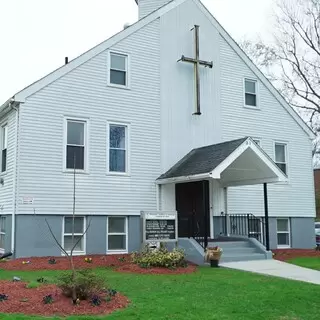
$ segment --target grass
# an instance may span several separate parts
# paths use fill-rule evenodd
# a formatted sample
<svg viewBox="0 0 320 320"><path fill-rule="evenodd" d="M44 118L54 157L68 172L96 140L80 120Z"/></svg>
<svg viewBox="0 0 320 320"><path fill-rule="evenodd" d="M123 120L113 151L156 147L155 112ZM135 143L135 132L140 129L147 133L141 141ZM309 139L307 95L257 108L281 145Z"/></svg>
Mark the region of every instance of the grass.
<svg viewBox="0 0 320 320"><path fill-rule="evenodd" d="M143 320L182 320L186 319L195 320L203 319L220 320L311 320L319 318L319 307L318 298L319 286L305 283L292 281L225 269L201 268L194 274L176 276L172 275L143 275L123 274L103 269L96 269L107 281L111 287L128 296L132 303L128 308L104 317L74 316L63 318L67 320L92 320L96 319L115 320L121 319L132 320L138 319ZM13 276L19 276L24 281L32 282L41 277L54 280L60 271L21 272L0 270L0 279L6 279L11 280ZM43 320L48 318L19 315L8 315L0 313L0 320Z"/></svg>
<svg viewBox="0 0 320 320"><path fill-rule="evenodd" d="M320 271L320 258L318 257L300 257L302 258L298 258L292 259L288 261L287 262L303 267L304 267Z"/></svg>

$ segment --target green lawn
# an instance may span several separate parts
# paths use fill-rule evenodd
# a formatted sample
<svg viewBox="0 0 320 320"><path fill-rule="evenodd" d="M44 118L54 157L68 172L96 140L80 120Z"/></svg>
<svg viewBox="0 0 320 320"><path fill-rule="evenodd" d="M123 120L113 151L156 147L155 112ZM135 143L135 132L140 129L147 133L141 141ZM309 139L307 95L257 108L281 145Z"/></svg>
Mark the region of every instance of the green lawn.
<svg viewBox="0 0 320 320"><path fill-rule="evenodd" d="M132 303L128 308L105 317L68 317L64 319L73 320L79 319L86 320L102 319L111 320L121 319L160 320L164 319L181 320L189 319L202 320L208 319L227 320L264 320L313 320L319 318L319 286L310 284L291 281L224 269L200 268L198 272L194 274L174 276L154 275L143 275L123 274L107 270L97 269L107 280L111 287L128 296ZM50 278L53 282L58 271L27 272L7 271L0 270L0 279L11 279L14 275L19 276L26 281L33 281L38 277ZM0 320L43 320L48 318L0 314Z"/></svg>
<svg viewBox="0 0 320 320"><path fill-rule="evenodd" d="M316 270L320 270L320 258L318 257L301 257L303 258L298 258L292 259L288 261L287 262L303 267L304 267Z"/></svg>

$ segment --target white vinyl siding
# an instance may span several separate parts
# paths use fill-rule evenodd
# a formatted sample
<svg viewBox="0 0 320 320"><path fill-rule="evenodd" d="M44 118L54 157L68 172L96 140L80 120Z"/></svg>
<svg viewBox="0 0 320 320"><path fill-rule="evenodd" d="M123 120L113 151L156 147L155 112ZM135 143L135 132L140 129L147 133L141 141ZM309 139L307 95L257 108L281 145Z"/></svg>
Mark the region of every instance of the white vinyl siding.
<svg viewBox="0 0 320 320"><path fill-rule="evenodd" d="M275 142L274 158L275 162L279 168L283 171L284 174L288 175L287 155L287 146L285 143L281 143Z"/></svg>
<svg viewBox="0 0 320 320"><path fill-rule="evenodd" d="M116 52L110 52L109 55L109 75L108 84L110 85L122 87L128 87L128 56L124 54L114 53Z"/></svg>
<svg viewBox="0 0 320 320"><path fill-rule="evenodd" d="M75 170L85 171L87 167L87 122L83 120L75 119L71 119L67 118L69 119L65 119L65 154L65 163L64 168L67 170Z"/></svg>
<svg viewBox="0 0 320 320"><path fill-rule="evenodd" d="M71 251L74 245L76 245L74 251L75 254L80 254L85 253L85 244L86 234L84 234L85 230L85 218L83 217L78 217L78 216L74 218L74 225L73 222L73 218L74 217L70 216L68 217L64 217L63 224L63 247L67 252ZM74 231L74 235L73 242L72 241L72 234Z"/></svg>
<svg viewBox="0 0 320 320"><path fill-rule="evenodd" d="M107 166L108 164L107 172L112 173L123 174L127 174L129 171L129 145L130 141L129 136L129 125L127 124L108 122L107 129L108 133L107 138L107 148L108 152L107 157Z"/></svg>
<svg viewBox="0 0 320 320"><path fill-rule="evenodd" d="M128 219L125 217L108 217L107 228L107 251L110 252L127 252L128 250Z"/></svg>
<svg viewBox="0 0 320 320"><path fill-rule="evenodd" d="M290 220L287 218L281 218L277 219L277 247L280 248L289 248L290 246Z"/></svg>
<svg viewBox="0 0 320 320"><path fill-rule="evenodd" d="M257 107L258 103L257 102L257 82L256 80L244 79L244 85L245 95L244 100L245 98L245 106L252 107Z"/></svg>
<svg viewBox="0 0 320 320"><path fill-rule="evenodd" d="M243 78L255 79L255 75L221 35L220 40L220 57L221 79L220 93L221 97L222 129L222 142L248 136L255 138L262 138L263 149L270 158L275 160L275 149L274 142L287 143L287 172L290 180L286 183L268 184L269 217L305 217L315 217L315 207L313 181L312 154L312 143L306 133L263 84L258 81L258 103L259 111L255 112L251 109L243 108ZM228 188L228 210L235 214L242 214L248 212L258 216L264 216L263 189L262 185Z"/></svg>
<svg viewBox="0 0 320 320"><path fill-rule="evenodd" d="M2 127L1 125L0 139L1 137L1 161L0 159L1 165L1 172L6 172L7 168L7 157L8 139L8 127L7 125L3 125Z"/></svg>
<svg viewBox="0 0 320 320"><path fill-rule="evenodd" d="M6 226L6 218L4 216L0 216L0 253L4 253L5 249L5 242Z"/></svg>
<svg viewBox="0 0 320 320"><path fill-rule="evenodd" d="M66 152L66 140L63 144L63 119L87 121L86 157L85 170L76 175L76 214L84 216L91 214L103 216L109 213L115 215L138 216L142 208L146 210L156 210L155 189L154 179L160 175L161 146L160 137L160 66L159 21L158 19L112 46L109 51L127 53L131 61L130 68L132 80L131 90L122 90L106 84L108 69L108 49L100 53L28 98L21 109L20 125L21 133L19 140L19 183L17 199L31 195L37 204L37 211L43 215L66 215L66 210L71 213L73 170L63 170L63 161L67 158L61 154ZM111 174L106 176L108 156L107 141L107 121L131 124L130 155L130 174ZM24 214L33 214L33 207L25 205L17 200L17 210ZM9 138L13 130L9 130ZM7 154L12 157L9 149ZM148 72L141 72L147 68ZM67 175L64 171L71 172Z"/></svg>

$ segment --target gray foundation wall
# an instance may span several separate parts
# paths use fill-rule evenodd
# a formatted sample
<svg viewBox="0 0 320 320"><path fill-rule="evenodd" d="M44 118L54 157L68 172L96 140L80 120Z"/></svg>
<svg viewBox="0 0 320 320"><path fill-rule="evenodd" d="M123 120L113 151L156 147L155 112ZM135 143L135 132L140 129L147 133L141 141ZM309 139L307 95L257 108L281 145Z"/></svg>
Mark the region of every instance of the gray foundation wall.
<svg viewBox="0 0 320 320"><path fill-rule="evenodd" d="M315 247L315 239L314 218L291 217L290 220L290 240L291 248L300 249L310 249ZM273 217L269 217L269 222L270 248L273 249L277 249L277 218ZM223 225L223 220L218 216L213 216L213 226L214 238L220 235L221 230L225 230L225 227Z"/></svg>
<svg viewBox="0 0 320 320"><path fill-rule="evenodd" d="M25 215L16 215L16 245L15 258L37 256L61 256L61 251L55 243L49 231L45 221L46 218L56 238L61 242L62 238L62 228L63 216ZM91 216L86 219L88 225L90 219L90 226L86 235L86 254L106 254L107 250L107 216ZM139 250L140 246L140 216L128 216L128 252ZM11 219L10 221L10 232L11 230Z"/></svg>

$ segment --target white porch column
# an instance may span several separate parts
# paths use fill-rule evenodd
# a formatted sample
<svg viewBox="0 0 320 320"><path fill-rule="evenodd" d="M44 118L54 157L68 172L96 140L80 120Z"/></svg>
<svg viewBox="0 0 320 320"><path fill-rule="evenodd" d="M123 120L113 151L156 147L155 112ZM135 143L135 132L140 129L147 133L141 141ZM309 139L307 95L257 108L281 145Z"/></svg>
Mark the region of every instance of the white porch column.
<svg viewBox="0 0 320 320"><path fill-rule="evenodd" d="M228 188L226 187L224 187L224 212L226 221L225 223L226 235L229 236L230 236L230 222L228 210Z"/></svg>

